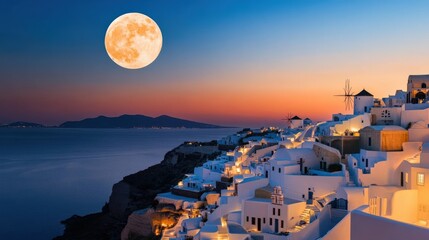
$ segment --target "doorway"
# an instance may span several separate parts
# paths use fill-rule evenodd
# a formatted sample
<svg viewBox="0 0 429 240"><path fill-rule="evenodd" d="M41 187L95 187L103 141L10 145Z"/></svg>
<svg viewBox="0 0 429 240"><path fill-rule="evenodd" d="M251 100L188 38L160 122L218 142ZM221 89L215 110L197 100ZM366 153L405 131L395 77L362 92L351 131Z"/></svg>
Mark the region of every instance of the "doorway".
<svg viewBox="0 0 429 240"><path fill-rule="evenodd" d="M278 233L279 231L279 220L277 219L275 219L275 233Z"/></svg>

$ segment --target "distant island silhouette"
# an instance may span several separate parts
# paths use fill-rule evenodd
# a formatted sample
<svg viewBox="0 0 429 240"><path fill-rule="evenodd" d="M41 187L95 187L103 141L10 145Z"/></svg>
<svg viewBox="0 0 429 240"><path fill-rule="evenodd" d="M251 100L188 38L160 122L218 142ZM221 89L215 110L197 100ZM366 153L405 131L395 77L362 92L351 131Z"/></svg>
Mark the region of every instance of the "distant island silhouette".
<svg viewBox="0 0 429 240"><path fill-rule="evenodd" d="M0 125L0 127L7 128L44 128L47 126L38 123L28 122L20 121L16 121L18 122L9 123L11 124Z"/></svg>
<svg viewBox="0 0 429 240"><path fill-rule="evenodd" d="M77 121L67 121L57 126L52 127L69 128L225 128L225 126L221 126L210 124L193 121L172 117L167 115L163 115L156 117L151 117L143 115L129 115L125 114L117 117L112 117L100 116L93 118L88 118ZM19 128L42 128L48 126L36 123L20 121L0 126L0 127Z"/></svg>

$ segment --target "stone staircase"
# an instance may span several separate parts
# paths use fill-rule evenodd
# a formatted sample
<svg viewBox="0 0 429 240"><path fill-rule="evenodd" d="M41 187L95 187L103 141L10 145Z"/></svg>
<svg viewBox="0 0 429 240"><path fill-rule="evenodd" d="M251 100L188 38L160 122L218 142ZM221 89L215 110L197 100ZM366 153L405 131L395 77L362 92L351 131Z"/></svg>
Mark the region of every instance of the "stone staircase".
<svg viewBox="0 0 429 240"><path fill-rule="evenodd" d="M300 215L299 218L300 218L300 222L295 225L294 228L295 231L300 231L313 221L314 221L317 213L320 212L319 208L317 207L313 204L307 204L306 208L304 210Z"/></svg>
<svg viewBox="0 0 429 240"><path fill-rule="evenodd" d="M304 221L307 225L308 224L310 223L311 211L308 207L301 213L300 218L300 220Z"/></svg>
<svg viewBox="0 0 429 240"><path fill-rule="evenodd" d="M323 207L320 207L320 208L313 204L314 205L307 205L307 208L311 210L312 216L314 216L318 213L321 211L319 210ZM318 202L317 204L319 204Z"/></svg>

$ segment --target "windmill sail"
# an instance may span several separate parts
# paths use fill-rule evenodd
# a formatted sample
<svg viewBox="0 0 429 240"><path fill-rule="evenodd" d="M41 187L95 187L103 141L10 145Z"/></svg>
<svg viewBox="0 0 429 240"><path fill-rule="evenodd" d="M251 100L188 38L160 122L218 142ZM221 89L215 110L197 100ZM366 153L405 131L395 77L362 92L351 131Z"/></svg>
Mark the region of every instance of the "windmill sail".
<svg viewBox="0 0 429 240"><path fill-rule="evenodd" d="M288 128L290 128L292 123L292 113L288 113L287 117L286 117L282 119L280 119L286 121L286 124Z"/></svg>
<svg viewBox="0 0 429 240"><path fill-rule="evenodd" d="M334 95L337 96L344 97L345 111L352 109L353 105L354 92L353 94L352 89L352 88L350 85L350 81L348 78L345 82L345 84L344 89L343 87L344 93L341 95Z"/></svg>

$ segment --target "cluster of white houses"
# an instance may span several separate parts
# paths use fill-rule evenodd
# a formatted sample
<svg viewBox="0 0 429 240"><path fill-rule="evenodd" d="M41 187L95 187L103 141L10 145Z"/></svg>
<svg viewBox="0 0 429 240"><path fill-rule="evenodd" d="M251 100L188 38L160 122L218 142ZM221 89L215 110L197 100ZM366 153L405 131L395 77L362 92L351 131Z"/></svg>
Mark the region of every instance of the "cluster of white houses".
<svg viewBox="0 0 429 240"><path fill-rule="evenodd" d="M428 97L429 75L409 76L406 92L398 90L395 95L376 100L373 95L364 89L354 97L354 115L334 114L332 121L314 124L294 122L293 127L301 130L287 129L278 133L260 134L232 151L224 153L216 159L205 163L172 189L172 193L161 194L156 198L160 202L175 202L177 209L185 210L177 225L163 231L163 239L310 239L338 240L357 239L429 239L429 108ZM238 141L239 136L228 136L223 143ZM197 215L185 214L195 208L199 208Z"/></svg>

